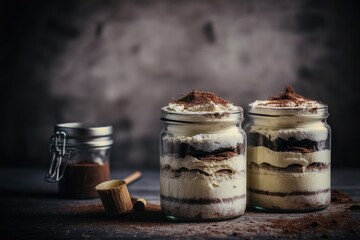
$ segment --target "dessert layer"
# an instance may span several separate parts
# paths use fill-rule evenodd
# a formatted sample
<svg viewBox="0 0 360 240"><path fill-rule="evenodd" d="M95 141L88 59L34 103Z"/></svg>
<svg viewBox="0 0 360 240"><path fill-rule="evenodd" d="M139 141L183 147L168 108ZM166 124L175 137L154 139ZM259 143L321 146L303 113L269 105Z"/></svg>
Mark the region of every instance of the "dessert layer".
<svg viewBox="0 0 360 240"><path fill-rule="evenodd" d="M224 146L219 148L215 148L216 145L219 145L219 143L210 144L203 144L202 150L199 145L200 144L196 145L197 148L187 143L179 142L175 142L167 141L169 140L164 138L162 148L162 154L165 155L169 155L169 154L183 158L188 155L201 159L205 160L210 159L225 160L234 156L245 153L245 148L243 144L239 143L234 146Z"/></svg>
<svg viewBox="0 0 360 240"><path fill-rule="evenodd" d="M181 169L192 170L199 170L209 175L213 174L217 172L226 170L230 172L244 172L246 168L246 160L244 155L239 155L229 158L225 160L219 161L217 159L213 160L209 160L203 161L189 155L183 158L177 158L176 156L166 155L160 158L160 165L161 169L170 168L171 171L177 171Z"/></svg>
<svg viewBox="0 0 360 240"><path fill-rule="evenodd" d="M330 189L324 191L320 191L314 194L308 195L303 194L295 195L280 196L270 195L260 194L262 193L249 192L248 196L248 200L251 205L269 209L274 210L293 211L310 210L314 210L323 208L327 207L330 203L331 196Z"/></svg>
<svg viewBox="0 0 360 240"><path fill-rule="evenodd" d="M248 146L247 151L247 158L249 163L253 162L259 165L266 163L276 167L284 168L295 164L303 166L308 166L314 163L322 163L326 165L326 166L330 164L331 158L331 150L323 150L315 152L308 153L296 152L277 152L270 149L266 147L260 146L255 147L251 146Z"/></svg>
<svg viewBox="0 0 360 240"><path fill-rule="evenodd" d="M202 92L194 90L186 95L178 99L173 101L167 106L162 109L169 111L180 113L195 112L209 112L211 113L216 112L220 113L221 112L231 112L238 111L239 108L235 106L227 100L223 99L212 93L208 92Z"/></svg>
<svg viewBox="0 0 360 240"><path fill-rule="evenodd" d="M259 165L253 162L252 161L249 165L248 163L248 168L260 168L269 171L273 172L286 173L298 173L313 172L317 172L322 171L325 169L330 168L330 164L327 165L323 163L315 162L309 165L305 166L303 166L299 164L293 164L289 165L286 167L277 167L267 163L262 163Z"/></svg>
<svg viewBox="0 0 360 240"><path fill-rule="evenodd" d="M322 122L318 123L315 123L304 126L299 126L296 128L275 128L276 124L271 127L260 126L256 125L252 126L249 132L252 134L260 134L268 138L269 141L272 141L278 138L286 140L290 138L294 138L300 140L306 139L313 141L323 141L328 138L329 130ZM269 118L268 123L272 122L279 121L277 119L273 120Z"/></svg>
<svg viewBox="0 0 360 240"><path fill-rule="evenodd" d="M196 171L190 171L172 172L165 169L161 171L160 186L160 193L166 197L170 197L180 199L208 199L229 198L241 195L246 194L246 179L245 168L243 172L232 173L224 172L219 172L209 176L203 174Z"/></svg>
<svg viewBox="0 0 360 240"><path fill-rule="evenodd" d="M242 144L244 141L244 133L239 130L236 126L227 126L226 128L221 124L206 124L202 125L194 124L195 125L187 124L175 126L168 125L169 132L173 134L172 136L168 135L163 138L163 140L169 143L177 144L182 143L187 144L193 147L194 149L199 150L210 152L220 148L224 148L235 147L239 144ZM218 130L214 128L222 128L222 130Z"/></svg>
<svg viewBox="0 0 360 240"><path fill-rule="evenodd" d="M192 203L180 202L175 199L165 197L161 195L161 208L164 214L177 217L181 217L191 219L191 218L196 219L222 219L233 218L239 216L245 212L246 204L246 197L242 196L236 197L230 200L219 199L219 201L215 203L204 203L206 204L198 203Z"/></svg>
<svg viewBox="0 0 360 240"><path fill-rule="evenodd" d="M311 196L324 193L327 193L331 191L330 189L326 189L317 191L307 191L289 192L275 192L267 191L257 190L250 188L248 188L249 193L262 194L260 195L275 196L281 197L296 196L300 195L307 196Z"/></svg>
<svg viewBox="0 0 360 240"><path fill-rule="evenodd" d="M277 152L299 152L303 153L319 151L327 149L330 149L330 145L329 140L317 141L306 139L299 139L291 137L287 139L278 138L274 139L270 139L264 135L256 132L250 132L248 136L248 146L263 146Z"/></svg>
<svg viewBox="0 0 360 240"><path fill-rule="evenodd" d="M230 103L224 105L213 103L215 102L210 101L210 102L198 105L194 105L186 107L186 105L177 103L169 103L169 105L163 108L164 110L172 112L190 113L194 112L199 113L199 112L210 113L216 112L220 113L225 112L235 112L239 110L239 108Z"/></svg>
<svg viewBox="0 0 360 240"><path fill-rule="evenodd" d="M326 105L314 100L308 99L298 94L289 86L288 86L282 94L278 96L273 97L268 100L258 100L248 105L250 106L249 112L252 114L277 115L306 115L327 114L327 105Z"/></svg>
<svg viewBox="0 0 360 240"><path fill-rule="evenodd" d="M224 203L224 204L228 203L232 203L238 200L247 198L245 194L226 198L220 198L222 197L216 198L211 198L189 199L182 199L170 197L167 197L161 194L160 196L162 200L165 200L169 202L174 202L187 204L191 205L192 204L204 205L213 204Z"/></svg>
<svg viewBox="0 0 360 240"><path fill-rule="evenodd" d="M270 115L308 115L327 114L327 105L321 104L315 101L310 101L303 104L296 105L296 103L289 101L284 101L283 105L276 104L278 103L273 104L274 102L270 100L257 100L249 105L249 114Z"/></svg>
<svg viewBox="0 0 360 240"><path fill-rule="evenodd" d="M248 170L247 174L249 185L249 189L255 191L269 192L269 193L290 195L299 193L310 192L316 192L325 190L330 189L330 167L326 168L321 171L297 173L275 172L267 170L268 169L250 167Z"/></svg>

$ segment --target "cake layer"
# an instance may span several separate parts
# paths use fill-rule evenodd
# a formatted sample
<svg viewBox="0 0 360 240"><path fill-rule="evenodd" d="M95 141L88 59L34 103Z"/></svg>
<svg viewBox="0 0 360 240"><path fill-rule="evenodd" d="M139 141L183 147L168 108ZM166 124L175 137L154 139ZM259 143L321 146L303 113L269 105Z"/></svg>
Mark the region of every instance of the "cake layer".
<svg viewBox="0 0 360 240"><path fill-rule="evenodd" d="M248 146L247 151L247 155L248 163L255 163L260 166L262 163L266 163L276 167L280 167L284 168L294 164L296 164L307 167L311 164L316 163L322 163L329 166L331 159L331 150L323 150L315 152L308 153L294 152L277 152L270 149L262 146L258 146L254 147L252 146Z"/></svg>
<svg viewBox="0 0 360 240"><path fill-rule="evenodd" d="M171 198L161 196L161 206L162 210L166 215L170 216L181 217L189 219L193 218L196 219L203 219L232 218L237 217L241 215L245 212L246 204L246 195L239 195L230 199L228 198L220 198L214 201L214 203L208 201L195 203L191 201Z"/></svg>
<svg viewBox="0 0 360 240"><path fill-rule="evenodd" d="M249 185L248 184L249 188L255 191L260 191L272 193L279 193L284 194L291 195L295 192L315 192L330 189L330 167L323 169L320 171L314 171L298 173L274 172L266 169L250 167L247 173Z"/></svg>
<svg viewBox="0 0 360 240"><path fill-rule="evenodd" d="M176 171L184 168L188 170L196 170L194 169L200 170L206 174L210 175L222 170L227 170L231 172L245 172L246 166L246 159L244 155L238 155L222 161L218 161L217 159L213 160L209 159L210 160L203 161L191 156L187 156L184 158L178 158L175 156L170 155L166 155L160 158L160 165L161 169L169 167L172 171Z"/></svg>
<svg viewBox="0 0 360 240"><path fill-rule="evenodd" d="M282 196L262 194L262 193L249 192L248 196L248 200L251 205L267 209L275 210L290 211L295 211L297 212L302 210L304 211L311 210L315 210L327 207L330 203L331 197L331 192L330 188L325 190L321 191L311 194L302 194Z"/></svg>
<svg viewBox="0 0 360 240"><path fill-rule="evenodd" d="M270 149L274 151L283 152L301 152L303 153L319 151L323 150L330 149L330 140L328 139L319 141L315 141L308 139L299 139L292 137L286 139L280 138L271 139L264 135L257 132L250 132L248 135L248 146L263 146Z"/></svg>
<svg viewBox="0 0 360 240"><path fill-rule="evenodd" d="M246 194L231 197L227 198L211 198L189 199L182 199L170 197L167 197L161 194L161 199L171 202L175 202L187 204L207 205L211 204L226 203L232 203L240 199L244 199L246 198Z"/></svg>
<svg viewBox="0 0 360 240"><path fill-rule="evenodd" d="M252 162L248 165L248 168L261 168L261 169L273 172L286 173L290 174L291 173L297 173L314 172L318 172L330 167L330 164L326 165L323 163L318 163L316 162L311 164L307 166L303 166L299 164L293 164L289 165L286 167L279 167L273 166L267 163L263 163L259 165L256 164Z"/></svg>
<svg viewBox="0 0 360 240"><path fill-rule="evenodd" d="M202 150L198 150L196 149L192 146L186 143L177 142L179 143L163 141L163 145L162 152L163 156L171 154L171 155L181 157L179 158L184 158L185 156L190 155L199 159L204 159L204 160L208 159L225 160L232 157L245 152L245 148L243 144L238 144L232 147L225 147L216 149L213 151L209 152ZM204 146L204 148L208 148L208 146Z"/></svg>
<svg viewBox="0 0 360 240"><path fill-rule="evenodd" d="M257 194L271 196L283 197L298 196L311 196L324 193L330 192L330 189L326 189L317 191L300 191L294 192L296 191L290 192L275 192L267 191L257 190L250 188L248 188L249 193L252 194Z"/></svg>
<svg viewBox="0 0 360 240"><path fill-rule="evenodd" d="M160 186L160 193L166 197L170 197L180 199L207 199L230 198L241 195L246 194L246 175L245 171L235 173L219 172L209 176L203 174L195 171L189 171L175 172L164 170L161 171Z"/></svg>

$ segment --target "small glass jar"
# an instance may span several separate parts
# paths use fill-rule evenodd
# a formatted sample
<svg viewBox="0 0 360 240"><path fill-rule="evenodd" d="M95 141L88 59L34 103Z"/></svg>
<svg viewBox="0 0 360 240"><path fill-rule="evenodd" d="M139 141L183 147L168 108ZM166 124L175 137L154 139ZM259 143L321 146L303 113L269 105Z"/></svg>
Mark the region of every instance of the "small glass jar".
<svg viewBox="0 0 360 240"><path fill-rule="evenodd" d="M243 119L243 111L239 106L238 111L224 114L214 113L179 113L169 112L163 107L161 117L165 125L160 135L160 191L161 209L170 220L182 220L201 221L227 219L237 217L244 213L246 206L246 135L241 126Z"/></svg>
<svg viewBox="0 0 360 240"><path fill-rule="evenodd" d="M101 182L109 180L110 176L110 149L113 142L112 137L113 130L111 126L96 126L80 123L62 123L55 126L54 134L51 138L50 149L52 156L51 166L45 180L49 182L59 182L59 191L60 195L66 198L74 198L79 199L94 198L99 197L94 187Z"/></svg>
<svg viewBox="0 0 360 240"><path fill-rule="evenodd" d="M245 127L248 137L247 159L248 165L248 201L251 206L260 210L282 212L306 212L324 209L330 204L331 196L331 130L327 123L328 111L327 105L322 105L318 108L308 109L299 109L290 107L282 108L252 108L250 103L249 116L250 120Z"/></svg>

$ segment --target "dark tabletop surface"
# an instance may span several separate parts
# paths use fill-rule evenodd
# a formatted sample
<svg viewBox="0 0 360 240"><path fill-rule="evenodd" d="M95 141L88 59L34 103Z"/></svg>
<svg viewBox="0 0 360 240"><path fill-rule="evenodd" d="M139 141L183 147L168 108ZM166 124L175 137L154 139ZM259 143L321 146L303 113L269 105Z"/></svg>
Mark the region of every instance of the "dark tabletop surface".
<svg viewBox="0 0 360 240"><path fill-rule="evenodd" d="M250 239L324 238L337 239L360 239L360 171L356 169L336 169L332 171L333 203L325 210L316 212L295 214L263 213L248 209L244 215L232 220L213 222L172 222L163 216L159 207L159 176L158 171L142 171L144 177L129 186L131 196L145 198L148 203L146 211L133 212L125 216L112 218L106 217L100 199L82 200L61 199L57 193L57 184L46 183L43 179L47 169L24 169L2 168L0 172L0 220L0 239L100 239L131 238L180 239L224 238L235 239L241 238ZM112 171L112 179L120 179L129 175L131 171Z"/></svg>

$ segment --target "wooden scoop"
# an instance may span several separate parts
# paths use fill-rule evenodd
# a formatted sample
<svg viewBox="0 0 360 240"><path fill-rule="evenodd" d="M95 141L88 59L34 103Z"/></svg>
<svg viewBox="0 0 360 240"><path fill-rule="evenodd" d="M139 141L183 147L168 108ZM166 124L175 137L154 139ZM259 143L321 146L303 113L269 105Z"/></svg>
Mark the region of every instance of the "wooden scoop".
<svg viewBox="0 0 360 240"><path fill-rule="evenodd" d="M101 200L106 212L107 216L123 215L131 211L132 211L133 206L130 195L128 190L127 185L133 182L141 177L141 174L138 170L127 177L123 180L112 180L100 183L95 188Z"/></svg>
<svg viewBox="0 0 360 240"><path fill-rule="evenodd" d="M140 171L136 171L134 172L130 175L123 179L123 181L125 181L127 185L131 184L132 183L140 178L141 178L142 175Z"/></svg>

